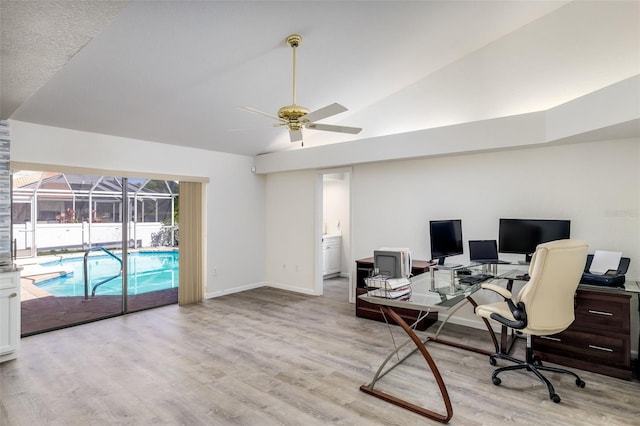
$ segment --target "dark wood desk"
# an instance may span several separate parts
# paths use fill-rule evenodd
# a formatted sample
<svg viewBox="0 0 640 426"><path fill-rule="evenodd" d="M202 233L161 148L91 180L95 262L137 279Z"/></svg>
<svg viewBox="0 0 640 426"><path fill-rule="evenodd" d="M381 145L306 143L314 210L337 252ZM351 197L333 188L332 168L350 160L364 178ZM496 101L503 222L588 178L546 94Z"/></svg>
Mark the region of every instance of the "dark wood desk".
<svg viewBox="0 0 640 426"><path fill-rule="evenodd" d="M550 336L535 336L532 341L533 352L543 360L627 380L632 380L631 351L631 315L638 316L637 312L632 313L630 302L634 294L640 298L640 287L637 281L628 281L623 288L600 287L580 284L576 292L575 307L575 319L571 326L561 333Z"/></svg>

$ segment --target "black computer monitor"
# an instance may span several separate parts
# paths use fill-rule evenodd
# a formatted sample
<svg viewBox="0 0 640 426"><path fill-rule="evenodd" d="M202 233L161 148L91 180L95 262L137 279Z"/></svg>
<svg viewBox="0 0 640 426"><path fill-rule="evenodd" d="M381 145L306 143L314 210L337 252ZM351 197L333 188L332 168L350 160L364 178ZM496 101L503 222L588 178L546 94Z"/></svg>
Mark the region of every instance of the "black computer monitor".
<svg viewBox="0 0 640 426"><path fill-rule="evenodd" d="M461 220L456 218L455 220L435 220L429 222L430 234L430 242L431 256L432 260L438 260L438 265L445 265L445 258L448 257L463 254L463 244Z"/></svg>
<svg viewBox="0 0 640 426"><path fill-rule="evenodd" d="M537 245L543 243L551 241L570 238L570 220L527 219L500 219L499 224L499 238L498 249L500 253L508 253L525 254L525 259L528 263L531 259L531 255L535 252Z"/></svg>

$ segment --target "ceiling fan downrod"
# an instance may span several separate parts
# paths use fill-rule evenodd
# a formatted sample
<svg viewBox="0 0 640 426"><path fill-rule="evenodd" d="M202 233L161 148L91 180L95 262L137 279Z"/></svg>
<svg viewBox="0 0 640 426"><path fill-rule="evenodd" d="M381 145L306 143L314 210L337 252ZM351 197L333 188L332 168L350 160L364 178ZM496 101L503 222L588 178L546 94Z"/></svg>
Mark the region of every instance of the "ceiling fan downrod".
<svg viewBox="0 0 640 426"><path fill-rule="evenodd" d="M296 49L302 41L302 37L297 34L293 34L287 37L286 42L293 50L293 101L291 105L284 106L278 110L278 117L283 120L289 129L293 131L300 131L305 123L299 119L310 112L306 107L296 105Z"/></svg>
<svg viewBox="0 0 640 426"><path fill-rule="evenodd" d="M293 89L292 94L293 94L292 98L293 100L292 105L296 105L296 49L302 41L302 37L297 34L293 34L288 36L286 40L287 44L293 49Z"/></svg>

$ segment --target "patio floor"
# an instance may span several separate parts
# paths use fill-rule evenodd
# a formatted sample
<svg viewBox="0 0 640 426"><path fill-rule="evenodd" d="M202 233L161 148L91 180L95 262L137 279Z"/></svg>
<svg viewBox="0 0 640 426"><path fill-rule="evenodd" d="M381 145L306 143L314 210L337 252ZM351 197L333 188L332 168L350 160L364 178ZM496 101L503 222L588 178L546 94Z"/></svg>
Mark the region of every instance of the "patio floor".
<svg viewBox="0 0 640 426"><path fill-rule="evenodd" d="M119 315L122 311L122 300L120 296L98 296L87 301L82 297L78 296L70 297L49 296L34 298L21 301L21 336L25 336L87 322L110 316ZM178 299L178 289L175 288L128 296L128 309L131 312L176 303Z"/></svg>
<svg viewBox="0 0 640 426"><path fill-rule="evenodd" d="M56 297L36 285L40 282L67 274L69 272L65 266L61 265L42 266L41 264L59 260L65 256L52 255L33 258L21 259L15 263L21 268L21 336L27 336L96 320L122 314L122 299L120 295L110 296L97 296L85 301L83 296ZM130 312L177 303L178 299L178 288L168 289L128 296L128 311Z"/></svg>

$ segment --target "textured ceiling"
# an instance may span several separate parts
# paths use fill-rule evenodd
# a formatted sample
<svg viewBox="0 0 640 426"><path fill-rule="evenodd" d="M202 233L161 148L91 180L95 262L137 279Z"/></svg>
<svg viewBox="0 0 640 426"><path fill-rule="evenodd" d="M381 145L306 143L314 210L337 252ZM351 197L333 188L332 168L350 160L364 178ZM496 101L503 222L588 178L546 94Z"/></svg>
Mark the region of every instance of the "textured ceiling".
<svg viewBox="0 0 640 426"><path fill-rule="evenodd" d="M1 0L0 5L0 46L2 58L0 65L0 117L6 119L26 100L48 81L57 72L84 46L88 43L107 25L116 17L128 2L119 1L11 1Z"/></svg>
<svg viewBox="0 0 640 426"><path fill-rule="evenodd" d="M270 118L242 111L237 107L248 106L275 114L278 108L291 102L291 49L283 42L290 33L302 34L303 40L298 52L297 102L313 111L336 101L350 109L323 122L360 127L353 117L450 64L564 5L566 1L447 1L401 2L359 1L249 2L245 1L131 2L97 1L1 1L2 70L1 116L23 121L126 137L248 155L291 148L286 130L274 127ZM365 128L359 136L305 130L305 146L338 142L381 135Z"/></svg>

